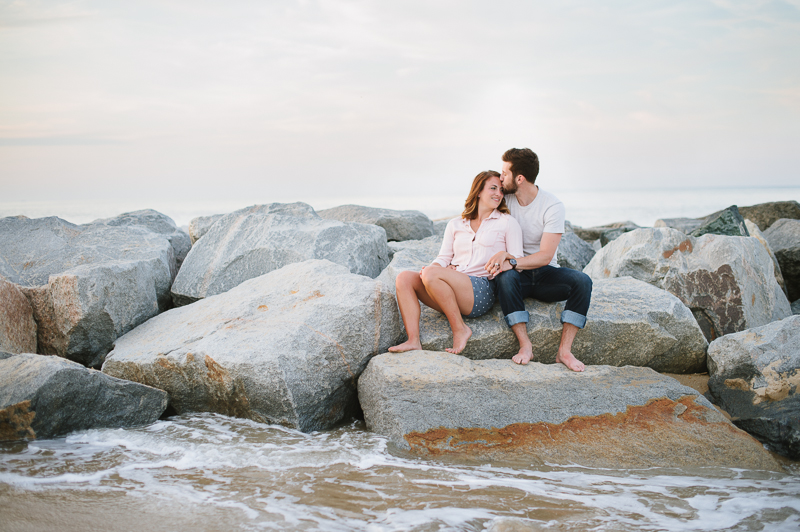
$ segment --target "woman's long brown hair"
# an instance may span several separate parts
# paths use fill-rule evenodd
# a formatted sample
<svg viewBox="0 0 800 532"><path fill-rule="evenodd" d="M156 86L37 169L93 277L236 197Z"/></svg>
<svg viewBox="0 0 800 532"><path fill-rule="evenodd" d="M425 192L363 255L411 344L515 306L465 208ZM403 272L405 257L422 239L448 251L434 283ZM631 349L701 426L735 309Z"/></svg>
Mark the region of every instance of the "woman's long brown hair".
<svg viewBox="0 0 800 532"><path fill-rule="evenodd" d="M499 173L492 170L488 170L479 173L474 179L468 196L465 202L465 209L461 215L463 219L470 220L477 218L478 212L479 195L488 180L493 177L500 177ZM510 214L510 213L503 197L497 209L500 213Z"/></svg>

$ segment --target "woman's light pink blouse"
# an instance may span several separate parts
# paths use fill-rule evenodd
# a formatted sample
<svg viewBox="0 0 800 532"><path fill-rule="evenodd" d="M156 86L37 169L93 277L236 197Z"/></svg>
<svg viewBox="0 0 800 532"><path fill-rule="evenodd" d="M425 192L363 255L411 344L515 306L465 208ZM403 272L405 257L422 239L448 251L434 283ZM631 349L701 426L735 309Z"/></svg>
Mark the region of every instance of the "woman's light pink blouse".
<svg viewBox="0 0 800 532"><path fill-rule="evenodd" d="M459 217L449 221L445 231L442 245L439 254L433 262L445 267L451 264L456 266L456 270L471 276L480 277L488 277L489 273L483 268L488 260L499 251L507 251L516 257L523 257L522 240L522 231L517 221L511 216L494 210L490 216L481 223L477 233L472 230L469 221Z"/></svg>

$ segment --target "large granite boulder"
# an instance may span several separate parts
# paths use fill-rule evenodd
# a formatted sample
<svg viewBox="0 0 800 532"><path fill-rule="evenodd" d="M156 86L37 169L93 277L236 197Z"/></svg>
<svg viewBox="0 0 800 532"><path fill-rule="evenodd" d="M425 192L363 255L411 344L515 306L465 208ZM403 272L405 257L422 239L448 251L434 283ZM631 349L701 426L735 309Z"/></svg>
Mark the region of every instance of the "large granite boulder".
<svg viewBox="0 0 800 532"><path fill-rule="evenodd" d="M776 257L785 282L788 296L790 301L800 300L800 220L788 219L781 219L772 224L770 228L765 231L764 235Z"/></svg>
<svg viewBox="0 0 800 532"><path fill-rule="evenodd" d="M705 352L707 343L691 312L679 299L665 291L631 278L598 280L594 283L587 324L577 335L572 350L576 357L587 365L646 366L658 371L681 374L706 371ZM499 302L490 312L478 318L465 320L474 333L460 355L472 359L509 359L520 350L515 336L504 322ZM555 363L562 327L560 316L565 303L545 303L526 298L525 305L530 315L527 331L533 345L534 362ZM452 333L444 315L423 305L420 323L422 349L440 351L452 346Z"/></svg>
<svg viewBox="0 0 800 532"><path fill-rule="evenodd" d="M781 471L781 467L755 439L735 427L698 392L648 368L591 366L579 374L559 365L530 364L522 367L507 360L472 361L461 356L438 352L416 351L402 354L383 354L373 358L359 380L358 393L368 429L385 435L396 448L425 456L453 455L468 458L580 465L601 468L696 467L716 466Z"/></svg>
<svg viewBox="0 0 800 532"><path fill-rule="evenodd" d="M189 226L189 233L192 245L204 235L205 235L214 223L225 216L225 214L216 214L212 215L197 217L191 220Z"/></svg>
<svg viewBox="0 0 800 532"><path fill-rule="evenodd" d="M172 296L176 305L185 305L209 296L223 293L245 281L291 264L311 259L326 259L346 266L350 272L375 278L388 263L388 251L384 229L371 224L347 223L320 218L309 205L302 203L285 204L275 203L249 207L229 214L214 223L206 234L193 246L172 286Z"/></svg>
<svg viewBox="0 0 800 532"><path fill-rule="evenodd" d="M95 220L92 224L100 224L111 226L142 227L156 234L163 235L169 242L173 249L175 260L175 267L173 271L173 278L177 273L183 261L191 248L192 243L189 234L180 229L171 218L152 209L146 209L122 214L112 218Z"/></svg>
<svg viewBox="0 0 800 532"><path fill-rule="evenodd" d="M565 267L581 271L591 260L596 252L591 245L579 237L573 232L565 232L562 236L557 251L557 262L560 267Z"/></svg>
<svg viewBox="0 0 800 532"><path fill-rule="evenodd" d="M761 231L765 231L778 220L783 218L792 219L800 219L800 204L796 201L780 201L766 203L745 207L740 207L739 211L743 217L751 220L759 227Z"/></svg>
<svg viewBox="0 0 800 532"><path fill-rule="evenodd" d="M396 210L353 205L343 205L333 208L317 211L318 215L323 218L345 222L353 222L377 225L385 229L387 240L392 241L418 240L434 235L434 229L433 222L422 212L414 210Z"/></svg>
<svg viewBox="0 0 800 532"><path fill-rule="evenodd" d="M63 358L33 354L18 354L0 360L0 441L56 437L74 431L95 428L111 428L144 425L155 422L167 407L167 394L163 391L136 383L114 378Z"/></svg>
<svg viewBox="0 0 800 532"><path fill-rule="evenodd" d="M105 373L163 389L169 393L170 405L177 413L209 411L292 427L305 431L328 429L350 414L356 407L356 380L372 356L386 350L398 338L400 321L395 298L385 285L364 276L351 274L347 267L322 260L312 260L291 265L247 281L226 292L162 314L120 338L102 366Z"/></svg>
<svg viewBox="0 0 800 532"><path fill-rule="evenodd" d="M706 217L701 225L690 233L691 236L698 237L708 234L713 234L733 236L750 236L744 222L744 219L740 213L737 206L733 205L723 210Z"/></svg>
<svg viewBox="0 0 800 532"><path fill-rule="evenodd" d="M14 284L7 281L4 277L0 276L0 351L15 353L36 352L37 342L37 327L33 316L33 312L28 300L19 288Z"/></svg>
<svg viewBox="0 0 800 532"><path fill-rule="evenodd" d="M38 353L55 354L94 367L99 365L117 337L171 306L169 290L175 266L174 252L169 240L162 235L138 226L109 226L102 224L75 225L55 217L32 219L24 217L0 218L0 248L4 249L0 261L0 274L19 286L30 302L37 323Z"/></svg>
<svg viewBox="0 0 800 532"><path fill-rule="evenodd" d="M664 218L655 221L653 226L656 228L666 227L678 230L687 235L696 229L703 225L703 219L687 218Z"/></svg>
<svg viewBox="0 0 800 532"><path fill-rule="evenodd" d="M777 282L780 287L787 296L788 298L788 292L777 257L772 250L769 243L757 225L749 219L745 219L745 225L751 237L755 238L758 240L768 253L772 261L774 267L773 271Z"/></svg>
<svg viewBox="0 0 800 532"><path fill-rule="evenodd" d="M792 316L783 320L720 338L711 343L708 350L709 390L715 402L728 412L736 425L754 435L773 450L796 460L800 459L800 316Z"/></svg>
<svg viewBox="0 0 800 532"><path fill-rule="evenodd" d="M594 279L624 276L631 276L668 291L676 296L691 309L709 341L723 335L762 325L790 316L789 302L775 279L774 266L768 252L756 238L725 236L710 234L695 238L669 228L637 229L624 235L599 251L583 271Z"/></svg>
<svg viewBox="0 0 800 532"><path fill-rule="evenodd" d="M392 260L376 279L390 287L391 291L395 294L395 281L398 274L402 271L410 270L418 271L431 264L441 248L442 239L436 235L424 239L399 242L392 242L388 244L392 254Z"/></svg>

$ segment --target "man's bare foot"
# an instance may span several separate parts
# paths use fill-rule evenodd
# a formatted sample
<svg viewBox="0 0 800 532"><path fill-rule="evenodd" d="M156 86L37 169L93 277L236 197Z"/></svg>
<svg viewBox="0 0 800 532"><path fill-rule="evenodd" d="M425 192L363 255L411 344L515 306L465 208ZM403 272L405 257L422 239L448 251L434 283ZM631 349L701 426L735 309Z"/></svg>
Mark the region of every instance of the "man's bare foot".
<svg viewBox="0 0 800 532"><path fill-rule="evenodd" d="M512 361L517 364L524 365L528 364L532 358L532 350L531 346L526 348L521 348L518 354L517 354L512 357Z"/></svg>
<svg viewBox="0 0 800 532"><path fill-rule="evenodd" d="M471 337L472 333L471 329L469 327L465 326L463 330L457 333L454 332L453 344L453 348L446 348L445 351L454 354L458 354L463 351L469 338Z"/></svg>
<svg viewBox="0 0 800 532"><path fill-rule="evenodd" d="M559 351L559 352L556 358L556 363L560 363L564 365L569 369L576 372L581 372L585 370L585 365L574 357L574 355L569 351Z"/></svg>
<svg viewBox="0 0 800 532"><path fill-rule="evenodd" d="M395 346L389 347L388 350L390 352L397 353L423 349L419 341L413 341L409 340L405 342Z"/></svg>

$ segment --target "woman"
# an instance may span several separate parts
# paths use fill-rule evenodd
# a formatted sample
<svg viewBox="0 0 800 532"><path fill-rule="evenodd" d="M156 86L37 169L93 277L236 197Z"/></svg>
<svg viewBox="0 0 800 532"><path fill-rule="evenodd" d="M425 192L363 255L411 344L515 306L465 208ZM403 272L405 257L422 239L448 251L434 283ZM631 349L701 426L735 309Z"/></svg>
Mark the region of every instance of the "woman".
<svg viewBox="0 0 800 532"><path fill-rule="evenodd" d="M424 267L421 272L409 271L401 272L396 279L397 300L408 337L406 342L389 348L389 352L402 352L421 349L419 331L420 309L419 301L436 310L445 314L453 333L453 347L445 350L455 354L462 352L472 332L461 317L473 318L483 315L491 309L495 298L495 286L484 266L497 251L507 251L517 257L523 256L521 227L510 214L505 204L499 173L494 171L483 171L475 177L461 217L449 220L439 255L430 266Z"/></svg>

